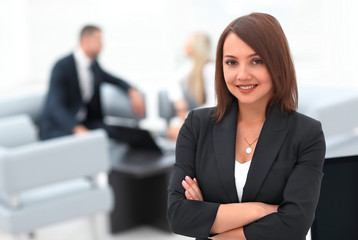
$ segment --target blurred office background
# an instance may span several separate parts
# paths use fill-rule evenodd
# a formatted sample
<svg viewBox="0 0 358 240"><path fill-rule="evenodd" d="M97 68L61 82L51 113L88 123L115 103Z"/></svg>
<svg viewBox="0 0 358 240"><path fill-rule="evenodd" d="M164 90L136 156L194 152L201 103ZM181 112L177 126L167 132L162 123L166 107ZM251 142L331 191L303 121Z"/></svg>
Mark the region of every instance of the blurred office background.
<svg viewBox="0 0 358 240"><path fill-rule="evenodd" d="M353 0L255 0L251 1L235 0L139 0L135 1L115 0L77 0L73 1L63 0L0 0L0 96L11 94L21 94L38 89L45 90L48 85L50 71L55 61L77 48L79 31L83 25L90 23L97 24L104 30L104 48L98 60L104 69L127 80L144 92L147 102L147 117L143 121L142 126L156 130L165 127L158 115L157 93L161 88L170 87L171 81L175 79L176 72L188 61L183 50L186 39L191 34L198 31L208 33L212 41L212 56L214 60L217 40L230 21L239 16L253 12L268 12L279 20L289 41L296 68L298 84L310 88L311 94L318 94L326 87L330 88L329 96L333 97L358 88L358 68L355 61L358 54L358 29L356 25L358 21L358 2ZM147 238L151 235L153 239L168 238L168 236L150 228L143 228L134 233L126 233L128 238ZM56 239L52 231L67 229L69 234L82 231L83 223L75 222L79 229L73 230L71 224L64 228L48 228L50 236L43 239ZM5 240L7 236L0 231L0 238ZM316 100L304 99L307 104Z"/></svg>
<svg viewBox="0 0 358 240"><path fill-rule="evenodd" d="M153 119L157 118L156 99L156 92L175 78L175 73L186 61L183 50L186 39L191 33L199 31L207 32L212 40L213 58L219 35L227 24L236 17L255 11L267 12L275 16L280 22L288 38L295 63L299 83L314 83L324 85L338 85L357 86L358 69L355 61L358 51L356 45L358 41L357 16L358 2L351 0L304 0L300 1L292 0L257 0L253 1L225 0L220 1L210 0L156 0L148 1L100 0L53 1L39 0L0 0L0 7L0 67L0 93L23 91L35 88L46 88L51 68L56 60L72 51L77 46L79 30L84 24L95 23L102 27L104 32L104 48L100 56L100 62L103 68L110 72L123 77L145 92L149 101L148 118Z"/></svg>

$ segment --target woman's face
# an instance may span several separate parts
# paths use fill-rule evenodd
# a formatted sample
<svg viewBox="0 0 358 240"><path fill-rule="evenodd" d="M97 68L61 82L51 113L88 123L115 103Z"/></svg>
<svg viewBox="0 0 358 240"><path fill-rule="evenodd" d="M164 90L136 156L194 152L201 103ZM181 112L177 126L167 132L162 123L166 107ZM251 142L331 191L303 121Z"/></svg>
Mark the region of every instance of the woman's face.
<svg viewBox="0 0 358 240"><path fill-rule="evenodd" d="M225 40L223 47L223 70L225 81L229 91L238 99L240 105L243 104L250 104L248 105L257 104L262 104L267 105L273 94L273 86L271 78L267 68L260 56L234 33L230 33Z"/></svg>

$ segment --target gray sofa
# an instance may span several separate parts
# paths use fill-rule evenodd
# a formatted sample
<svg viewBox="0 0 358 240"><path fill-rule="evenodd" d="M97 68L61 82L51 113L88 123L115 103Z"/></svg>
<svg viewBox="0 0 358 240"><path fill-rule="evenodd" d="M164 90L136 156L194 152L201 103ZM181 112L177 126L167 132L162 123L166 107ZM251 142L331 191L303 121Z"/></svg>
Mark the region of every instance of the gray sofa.
<svg viewBox="0 0 358 240"><path fill-rule="evenodd" d="M32 232L44 226L69 219L94 215L98 213L110 211L114 204L112 189L99 180L99 176L108 171L110 167L110 162L108 154L108 142L104 130L97 130L82 136L69 136L41 142L37 141L35 126L28 115L18 115L0 119L0 229L17 236L23 233Z"/></svg>

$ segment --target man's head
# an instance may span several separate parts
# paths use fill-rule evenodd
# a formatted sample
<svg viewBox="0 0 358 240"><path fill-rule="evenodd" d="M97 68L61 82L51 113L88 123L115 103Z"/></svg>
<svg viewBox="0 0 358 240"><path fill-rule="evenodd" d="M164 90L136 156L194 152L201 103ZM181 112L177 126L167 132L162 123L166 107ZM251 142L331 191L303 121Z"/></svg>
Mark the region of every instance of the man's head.
<svg viewBox="0 0 358 240"><path fill-rule="evenodd" d="M100 52L102 48L102 32L100 28L96 26L92 25L87 25L82 28L80 35L80 45L82 49L87 56L92 59L96 58Z"/></svg>

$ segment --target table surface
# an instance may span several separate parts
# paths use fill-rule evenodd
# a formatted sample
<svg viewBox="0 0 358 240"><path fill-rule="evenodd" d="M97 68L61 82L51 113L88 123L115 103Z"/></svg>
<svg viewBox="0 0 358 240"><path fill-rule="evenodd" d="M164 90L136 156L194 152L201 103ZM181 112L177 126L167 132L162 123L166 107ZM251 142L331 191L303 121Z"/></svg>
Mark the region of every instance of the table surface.
<svg viewBox="0 0 358 240"><path fill-rule="evenodd" d="M167 149L161 154L157 152L146 150L131 149L128 145L122 144L115 144L111 146L110 151L112 164L112 170L124 174L133 175L131 176L138 178L148 177L159 173L164 172L171 168L175 162L175 153L174 149Z"/></svg>

